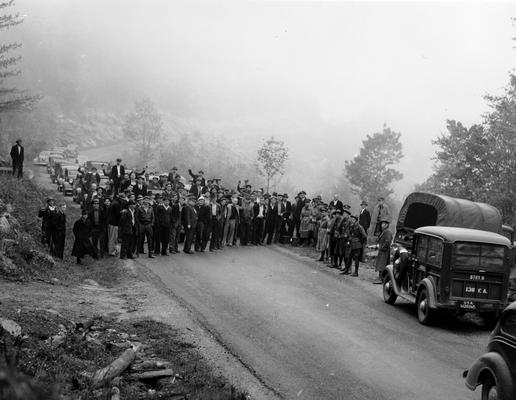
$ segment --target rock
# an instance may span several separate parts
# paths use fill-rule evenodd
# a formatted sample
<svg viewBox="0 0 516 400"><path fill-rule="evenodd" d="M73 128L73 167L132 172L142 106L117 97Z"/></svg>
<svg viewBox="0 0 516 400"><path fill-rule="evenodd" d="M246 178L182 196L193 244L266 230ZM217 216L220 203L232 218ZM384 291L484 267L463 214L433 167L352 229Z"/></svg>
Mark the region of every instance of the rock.
<svg viewBox="0 0 516 400"><path fill-rule="evenodd" d="M8 319L0 318L0 326L11 335L15 337L20 336L21 332L21 328L17 323L13 321Z"/></svg>
<svg viewBox="0 0 516 400"><path fill-rule="evenodd" d="M86 279L85 278L84 283L91 286L99 287L100 286L99 283L98 283L92 279Z"/></svg>
<svg viewBox="0 0 516 400"><path fill-rule="evenodd" d="M45 269L53 268L55 266L55 262L53 258L48 254L43 253L37 250L31 250L31 264L32 264Z"/></svg>

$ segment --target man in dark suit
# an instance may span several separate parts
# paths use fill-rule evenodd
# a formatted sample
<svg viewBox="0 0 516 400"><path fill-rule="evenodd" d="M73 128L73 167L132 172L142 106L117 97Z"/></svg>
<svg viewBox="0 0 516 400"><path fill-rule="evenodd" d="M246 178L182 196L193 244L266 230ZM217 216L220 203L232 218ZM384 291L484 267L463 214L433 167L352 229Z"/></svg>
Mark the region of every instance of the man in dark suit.
<svg viewBox="0 0 516 400"><path fill-rule="evenodd" d="M89 212L88 216L91 226L91 231L92 243L97 253L101 252L100 253L100 257L103 257L107 250L105 247L105 234L107 227L107 219L106 214L104 210L100 208L100 200L96 197L92 202L92 208Z"/></svg>
<svg viewBox="0 0 516 400"><path fill-rule="evenodd" d="M23 175L24 149L22 145L22 139L17 139L15 145L11 147L10 155L12 159L13 176L16 175L18 179L22 179Z"/></svg>
<svg viewBox="0 0 516 400"><path fill-rule="evenodd" d="M291 229L292 233L291 235L293 236L295 232L296 237L299 237L299 233L301 218L301 212L305 204L306 192L302 191L298 194L296 203L295 203L293 211L292 210L293 216L293 225Z"/></svg>
<svg viewBox="0 0 516 400"><path fill-rule="evenodd" d="M330 207L332 207L341 211L342 213L344 210L344 205L340 199L339 201L338 194L336 194L334 195L334 199L331 203L330 201Z"/></svg>
<svg viewBox="0 0 516 400"><path fill-rule="evenodd" d="M125 168L121 163L122 160L119 158L117 158L116 163L111 169L110 178L113 182L115 196L119 192L121 184L125 174Z"/></svg>
<svg viewBox="0 0 516 400"><path fill-rule="evenodd" d="M146 184L144 182L143 176L142 178L141 176L137 178L137 182L134 188L133 189L133 193L138 197L140 194L142 197L146 197L148 193L148 189Z"/></svg>
<svg viewBox="0 0 516 400"><path fill-rule="evenodd" d="M137 232L137 223L135 213L135 202L131 199L128 203L128 208L122 210L120 215L119 230L119 235L122 239L120 255L121 259L129 258L130 259L134 258L133 253L134 255Z"/></svg>
<svg viewBox="0 0 516 400"><path fill-rule="evenodd" d="M196 198L190 195L187 205L183 208L182 213L182 219L184 224L185 238L184 247L183 251L188 254L193 254L191 247L194 241L195 230L197 225L197 211L195 207Z"/></svg>
<svg viewBox="0 0 516 400"><path fill-rule="evenodd" d="M205 199L202 195L198 200L196 207L198 217L197 221L196 230L195 251L203 252L206 248L209 237L209 229L211 216L210 211L210 207L205 204Z"/></svg>
<svg viewBox="0 0 516 400"><path fill-rule="evenodd" d="M371 215L367 207L368 206L367 202L363 201L362 201L360 205L361 209L359 215L359 223L363 228L366 234L367 234L369 228L371 223Z"/></svg>

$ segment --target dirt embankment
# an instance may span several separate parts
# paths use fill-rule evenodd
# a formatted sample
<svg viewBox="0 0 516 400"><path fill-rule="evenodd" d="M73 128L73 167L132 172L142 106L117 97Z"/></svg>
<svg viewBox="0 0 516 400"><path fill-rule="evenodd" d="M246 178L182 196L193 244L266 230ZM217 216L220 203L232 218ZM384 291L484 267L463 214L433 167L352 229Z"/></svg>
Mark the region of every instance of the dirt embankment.
<svg viewBox="0 0 516 400"><path fill-rule="evenodd" d="M65 258L62 262L53 260L40 242L40 221L35 217L48 192L27 181L19 182L7 177L0 178L0 399L116 399L118 392L121 399L243 399L248 397L234 385L201 354L195 328L175 327L163 322L169 322L175 304L142 276L135 263L107 257L98 261L87 259L84 266L77 266L69 255L73 241L71 228L80 211L70 206L67 213L67 234ZM114 382L109 378L98 384L94 380L94 373L109 365L132 347L137 347L136 357Z"/></svg>

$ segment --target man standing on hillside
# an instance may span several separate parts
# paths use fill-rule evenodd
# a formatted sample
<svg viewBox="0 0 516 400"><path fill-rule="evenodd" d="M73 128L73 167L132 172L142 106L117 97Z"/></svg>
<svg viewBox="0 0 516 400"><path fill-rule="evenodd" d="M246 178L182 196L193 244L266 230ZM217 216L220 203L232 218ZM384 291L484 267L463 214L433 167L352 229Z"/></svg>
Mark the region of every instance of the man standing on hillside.
<svg viewBox="0 0 516 400"><path fill-rule="evenodd" d="M24 150L24 148L22 145L22 139L17 139L15 145L11 147L10 155L12 159L13 176L17 176L18 179L22 179L23 175Z"/></svg>
<svg viewBox="0 0 516 400"><path fill-rule="evenodd" d="M115 196L119 192L121 185L123 179L125 174L125 168L121 163L122 160L119 158L117 158L116 163L111 169L110 178L113 182L114 192Z"/></svg>

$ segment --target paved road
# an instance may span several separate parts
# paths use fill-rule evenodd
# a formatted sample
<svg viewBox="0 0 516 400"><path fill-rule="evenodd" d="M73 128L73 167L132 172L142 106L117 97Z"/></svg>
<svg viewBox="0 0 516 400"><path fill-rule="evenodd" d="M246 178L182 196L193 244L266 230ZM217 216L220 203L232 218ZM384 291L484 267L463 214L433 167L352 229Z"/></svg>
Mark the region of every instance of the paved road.
<svg viewBox="0 0 516 400"><path fill-rule="evenodd" d="M222 341L267 384L286 398L313 399L472 399L477 397L465 388L460 373L481 353L489 333L448 318L436 328L424 327L417 322L413 307L403 302L395 307L382 303L381 287L349 277L337 276L312 262L308 263L282 249L263 247L242 247L211 253L160 257L154 260L140 259L174 294L184 300Z"/></svg>
<svg viewBox="0 0 516 400"><path fill-rule="evenodd" d="M418 323L412 306L402 302L393 307L382 302L381 288L362 280L339 276L313 262L307 262L284 249L273 247L230 248L220 252L190 255L183 254L149 260L139 259L176 296L181 298L207 327L264 382L285 398L306 399L472 399L480 397L468 391L462 382L461 374L483 350L488 333L447 318L440 326L429 328Z"/></svg>

